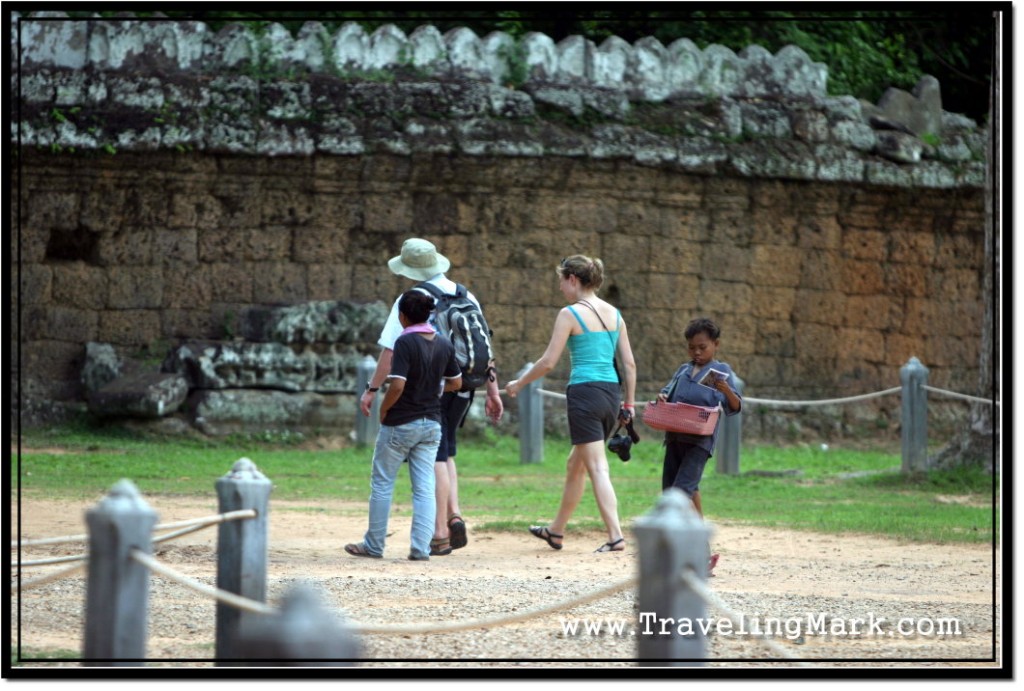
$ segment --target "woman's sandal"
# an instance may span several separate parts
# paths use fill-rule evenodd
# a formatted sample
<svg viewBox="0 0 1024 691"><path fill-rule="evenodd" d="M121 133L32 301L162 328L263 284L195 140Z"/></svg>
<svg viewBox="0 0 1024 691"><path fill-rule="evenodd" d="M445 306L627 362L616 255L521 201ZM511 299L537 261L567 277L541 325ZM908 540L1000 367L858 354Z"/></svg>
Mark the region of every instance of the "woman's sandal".
<svg viewBox="0 0 1024 691"><path fill-rule="evenodd" d="M436 538L430 540L430 556L441 556L448 555L453 551L453 547L450 544L450 538Z"/></svg>
<svg viewBox="0 0 1024 691"><path fill-rule="evenodd" d="M465 522L459 514L451 514L448 519L448 526L450 533L450 543L452 549L458 549L464 547L468 544L468 540Z"/></svg>
<svg viewBox="0 0 1024 691"><path fill-rule="evenodd" d="M344 545L344 551L350 555L359 557L363 557L379 559L382 558L382 555L376 555L369 552L366 547L365 543L359 542L361 543L352 543Z"/></svg>
<svg viewBox="0 0 1024 691"><path fill-rule="evenodd" d="M608 542L604 544L595 551L597 553L603 553L617 551L622 551L626 548L624 546L620 549L615 549L615 547L621 543L624 543L624 538L620 538L617 540L612 542Z"/></svg>
<svg viewBox="0 0 1024 691"><path fill-rule="evenodd" d="M561 550L563 546L561 543L555 543L552 538L563 539L564 536L552 533L546 526L530 526L529 530L531 534L538 538L546 541L550 547L556 550Z"/></svg>

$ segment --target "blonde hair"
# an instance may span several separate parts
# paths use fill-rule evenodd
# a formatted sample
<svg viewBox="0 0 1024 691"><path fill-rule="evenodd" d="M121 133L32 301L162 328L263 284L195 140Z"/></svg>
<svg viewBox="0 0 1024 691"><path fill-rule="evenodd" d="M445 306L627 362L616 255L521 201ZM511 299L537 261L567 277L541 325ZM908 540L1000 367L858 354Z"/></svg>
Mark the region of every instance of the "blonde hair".
<svg viewBox="0 0 1024 691"><path fill-rule="evenodd" d="M577 277L583 286L597 290L603 282L604 276L603 262L598 258L593 258L577 254L564 258L556 270L563 279L573 275Z"/></svg>

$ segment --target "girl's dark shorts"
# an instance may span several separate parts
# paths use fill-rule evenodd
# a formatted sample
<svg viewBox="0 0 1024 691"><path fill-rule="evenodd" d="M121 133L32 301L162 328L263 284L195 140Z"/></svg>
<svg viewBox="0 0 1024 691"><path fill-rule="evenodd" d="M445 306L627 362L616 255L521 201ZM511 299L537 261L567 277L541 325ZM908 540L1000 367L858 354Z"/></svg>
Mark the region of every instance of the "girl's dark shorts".
<svg viewBox="0 0 1024 691"><path fill-rule="evenodd" d="M568 418L571 442L574 445L607 440L612 434L616 426L620 403L620 386L615 382L585 382L568 386L566 390Z"/></svg>

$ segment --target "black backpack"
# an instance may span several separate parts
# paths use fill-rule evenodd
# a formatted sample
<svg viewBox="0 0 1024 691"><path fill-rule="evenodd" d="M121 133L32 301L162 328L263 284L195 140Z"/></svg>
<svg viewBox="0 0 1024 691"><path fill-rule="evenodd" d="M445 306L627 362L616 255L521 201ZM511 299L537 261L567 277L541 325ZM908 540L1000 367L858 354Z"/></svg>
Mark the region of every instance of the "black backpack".
<svg viewBox="0 0 1024 691"><path fill-rule="evenodd" d="M447 294L434 284L423 282L416 287L435 297L435 325L439 332L449 338L455 347L456 359L462 371L462 391L475 390L489 380L494 380L494 372L490 364L493 359L491 340L492 333L482 313L475 303L469 299L466 287L456 283L456 295Z"/></svg>

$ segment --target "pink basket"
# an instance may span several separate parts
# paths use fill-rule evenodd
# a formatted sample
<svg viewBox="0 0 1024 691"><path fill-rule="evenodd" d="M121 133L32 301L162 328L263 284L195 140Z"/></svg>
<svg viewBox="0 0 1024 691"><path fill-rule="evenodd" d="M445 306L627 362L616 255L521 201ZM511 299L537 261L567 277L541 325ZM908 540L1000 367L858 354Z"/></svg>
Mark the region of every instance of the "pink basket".
<svg viewBox="0 0 1024 691"><path fill-rule="evenodd" d="M713 435L719 416L719 408L698 406L682 403L657 402L651 401L645 406L642 418L644 423L652 429L698 435Z"/></svg>

